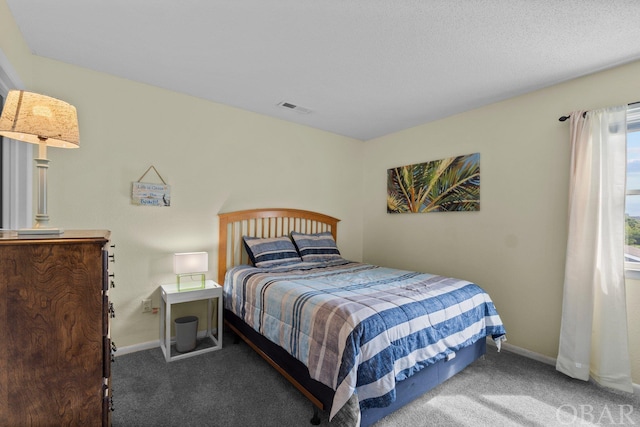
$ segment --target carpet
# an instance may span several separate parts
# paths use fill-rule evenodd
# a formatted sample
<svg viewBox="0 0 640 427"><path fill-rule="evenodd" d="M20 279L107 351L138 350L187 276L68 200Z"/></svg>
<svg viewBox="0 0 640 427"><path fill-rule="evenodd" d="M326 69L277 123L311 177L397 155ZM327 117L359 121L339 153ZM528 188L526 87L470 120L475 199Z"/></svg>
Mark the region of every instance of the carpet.
<svg viewBox="0 0 640 427"><path fill-rule="evenodd" d="M225 345L222 350L168 363L159 348L118 356L112 366L112 384L114 408L112 423L114 427L174 426L267 427L307 427L313 414L312 404L297 390L243 342L235 344L229 331L225 336ZM486 356L476 361L460 373L400 410L379 421L375 427L408 426L527 426L535 427L564 426L640 425L640 399L636 396L604 389L592 383L571 379L556 371L554 367L504 350L498 354L493 346L488 346ZM321 425L330 426L327 413L321 412Z"/></svg>

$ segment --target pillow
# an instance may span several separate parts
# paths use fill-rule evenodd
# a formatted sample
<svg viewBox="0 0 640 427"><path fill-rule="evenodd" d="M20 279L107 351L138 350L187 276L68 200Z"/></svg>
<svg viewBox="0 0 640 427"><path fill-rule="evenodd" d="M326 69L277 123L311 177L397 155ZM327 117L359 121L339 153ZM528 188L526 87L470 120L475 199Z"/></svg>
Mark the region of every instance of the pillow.
<svg viewBox="0 0 640 427"><path fill-rule="evenodd" d="M249 256L254 266L262 268L293 262L301 262L301 259L294 245L289 237L285 236L273 238L263 238L243 236L244 245Z"/></svg>
<svg viewBox="0 0 640 427"><path fill-rule="evenodd" d="M304 234L296 232L291 232L291 236L303 261L308 262L326 261L340 259L342 258L332 234L330 232L326 232L311 234Z"/></svg>

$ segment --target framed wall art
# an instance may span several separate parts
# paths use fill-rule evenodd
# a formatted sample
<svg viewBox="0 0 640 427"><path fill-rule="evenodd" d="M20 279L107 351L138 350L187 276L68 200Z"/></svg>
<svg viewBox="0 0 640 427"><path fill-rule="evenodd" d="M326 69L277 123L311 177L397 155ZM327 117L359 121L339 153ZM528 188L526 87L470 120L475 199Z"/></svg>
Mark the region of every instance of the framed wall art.
<svg viewBox="0 0 640 427"><path fill-rule="evenodd" d="M465 211L480 211L480 153L474 153L416 164L392 168L387 170L387 213L415 213Z"/></svg>

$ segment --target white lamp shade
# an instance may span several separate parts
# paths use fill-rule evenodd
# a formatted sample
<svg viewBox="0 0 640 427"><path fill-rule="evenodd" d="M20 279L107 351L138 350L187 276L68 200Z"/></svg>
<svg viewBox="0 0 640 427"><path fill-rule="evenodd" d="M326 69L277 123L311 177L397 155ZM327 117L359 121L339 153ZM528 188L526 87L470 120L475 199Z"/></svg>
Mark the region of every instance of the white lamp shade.
<svg viewBox="0 0 640 427"><path fill-rule="evenodd" d="M8 93L0 119L0 134L12 139L37 144L45 143L49 146L65 148L77 148L79 144L79 134L76 108L66 102L40 94L17 90L13 90Z"/></svg>
<svg viewBox="0 0 640 427"><path fill-rule="evenodd" d="M174 274L203 273L208 271L208 252L191 252L189 253L174 253Z"/></svg>

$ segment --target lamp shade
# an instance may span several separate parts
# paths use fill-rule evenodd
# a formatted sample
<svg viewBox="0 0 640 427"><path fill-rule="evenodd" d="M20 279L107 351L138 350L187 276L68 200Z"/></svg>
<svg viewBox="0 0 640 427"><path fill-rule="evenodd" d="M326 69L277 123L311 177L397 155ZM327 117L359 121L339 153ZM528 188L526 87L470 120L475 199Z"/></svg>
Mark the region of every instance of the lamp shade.
<svg viewBox="0 0 640 427"><path fill-rule="evenodd" d="M79 144L79 133L76 108L66 102L40 94L18 90L13 90L8 93L0 120L0 134L9 138L21 141L38 144L45 143L49 146L65 148L77 148Z"/></svg>
<svg viewBox="0 0 640 427"><path fill-rule="evenodd" d="M203 273L208 271L208 252L191 252L189 253L174 253L174 274Z"/></svg>

